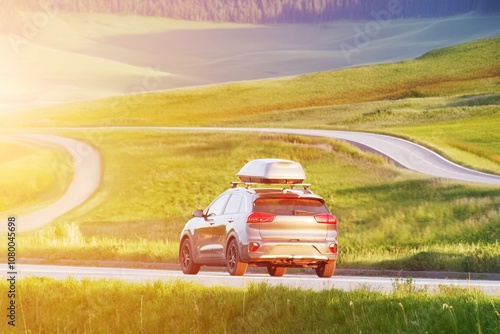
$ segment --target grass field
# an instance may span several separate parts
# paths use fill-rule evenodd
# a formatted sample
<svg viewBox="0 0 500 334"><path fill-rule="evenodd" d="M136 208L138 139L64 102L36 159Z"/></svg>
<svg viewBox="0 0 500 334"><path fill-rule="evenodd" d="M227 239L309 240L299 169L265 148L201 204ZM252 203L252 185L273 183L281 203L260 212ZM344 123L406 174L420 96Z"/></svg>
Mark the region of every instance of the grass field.
<svg viewBox="0 0 500 334"><path fill-rule="evenodd" d="M18 114L17 118L6 120L8 124L24 126L72 126L76 124L80 126L126 125L134 126L147 125L162 126L220 126L239 123L252 124L252 119L274 115L286 110L324 106L335 106L355 103L402 99L411 97L442 96L469 94L498 93L498 78L500 74L500 57L498 53L500 36L429 52L415 60L383 65L358 67L327 72L316 73L287 78L244 82L144 94L131 95L59 106ZM318 123L314 126L324 125Z"/></svg>
<svg viewBox="0 0 500 334"><path fill-rule="evenodd" d="M59 164L72 165L72 160L68 153L63 150L27 144L20 140L14 140L0 137L0 154L2 158L0 162L0 214L20 214L32 211L52 203L64 193L72 177L73 167L69 167L64 175L58 174L54 167Z"/></svg>
<svg viewBox="0 0 500 334"><path fill-rule="evenodd" d="M37 31L27 35L26 26L34 22L35 13L23 12L23 19L9 25L10 34L0 32L0 43L3 47L0 60L0 113L23 110L61 103L93 99L136 92L170 89L265 78L274 78L346 67L411 59L433 49L500 34L499 15L484 15L473 13L458 16L421 19L390 20L374 38L348 55L342 48L345 43L353 45L357 30L365 27L374 21L339 21L321 24L258 25L177 20L155 17L90 13L66 13L58 11L37 27Z"/></svg>
<svg viewBox="0 0 500 334"><path fill-rule="evenodd" d="M216 195L225 190L245 161L264 156L270 156L301 161L315 192L323 196L331 210L340 217L341 253L340 267L356 267L423 270L444 270L496 272L500 263L499 226L500 190L495 187L481 186L429 178L398 168L380 157L339 142L288 135L259 135L203 132L184 133L180 132L114 130L102 136L100 147L105 166L103 183L98 193L85 204L65 215L39 233L19 238L23 257L43 257L53 260L62 258L88 260L115 260L153 262L176 262L179 232L193 210L205 207ZM79 137L83 134L66 132L61 134ZM247 146L249 141L259 142L258 145Z"/></svg>
<svg viewBox="0 0 500 334"><path fill-rule="evenodd" d="M46 278L29 278L18 282L16 333L236 333L478 333L489 334L497 333L500 326L500 298L486 296L474 290L445 287L441 287L437 292L428 294L426 290L417 290L410 280L394 282L394 292L387 294L361 289L349 292L332 289L318 292L282 287L271 287L265 284L253 285L244 290L221 287L208 288L184 282L180 282L132 284L117 280L81 281L70 279L60 281ZM7 294L8 284L3 280L0 284L0 292L2 296ZM12 329L5 320L0 323L0 331L6 332ZM6 307L3 297L1 306L5 311Z"/></svg>
<svg viewBox="0 0 500 334"><path fill-rule="evenodd" d="M50 131L88 141L99 149L103 155L104 175L102 186L91 199L37 234L25 236L19 240L24 257L71 258L97 260L129 260L151 262L176 261L179 231L194 209L203 208L234 179L234 175L247 160L263 157L281 157L299 161L304 165L313 190L324 197L332 211L340 217L340 267L447 270L497 272L500 267L500 190L495 187L425 177L396 167L380 157L339 142L295 136L232 134L202 132L182 133L147 130L110 129L109 125L191 125L304 127L372 131L400 135L435 148L454 160L468 166L499 173L500 169L499 101L500 59L498 52L500 41L498 37L434 51L415 60L392 64L349 69L276 80L240 83L139 95L78 103L2 118L2 124L29 127L91 126L95 128L82 130L56 130L32 129L28 131Z"/></svg>
<svg viewBox="0 0 500 334"><path fill-rule="evenodd" d="M436 148L458 162L473 167L499 173L498 154L499 97L500 57L497 52L500 47L500 36L430 52L415 60L385 65L359 67L279 79L245 82L146 94L140 94L76 103L12 115L0 115L2 123L13 127L82 126L106 127L123 125L128 126L233 126L298 127L360 130L393 133L410 138ZM474 128L468 129L464 125L474 121ZM486 136L480 128L488 125Z"/></svg>

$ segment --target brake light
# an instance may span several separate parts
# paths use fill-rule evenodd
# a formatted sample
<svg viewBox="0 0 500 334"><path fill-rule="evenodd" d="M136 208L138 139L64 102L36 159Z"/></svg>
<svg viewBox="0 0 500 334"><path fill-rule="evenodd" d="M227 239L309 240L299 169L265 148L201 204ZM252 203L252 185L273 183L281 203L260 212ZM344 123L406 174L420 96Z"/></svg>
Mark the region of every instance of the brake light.
<svg viewBox="0 0 500 334"><path fill-rule="evenodd" d="M315 220L319 223L328 224L337 224L337 220L335 216L332 214L319 214L314 216Z"/></svg>
<svg viewBox="0 0 500 334"><path fill-rule="evenodd" d="M332 253L337 253L337 246L338 248L337 244L333 243L329 245L329 248Z"/></svg>
<svg viewBox="0 0 500 334"><path fill-rule="evenodd" d="M250 214L247 219L247 223L269 223L273 221L275 217L275 215L267 213L255 212L251 214Z"/></svg>

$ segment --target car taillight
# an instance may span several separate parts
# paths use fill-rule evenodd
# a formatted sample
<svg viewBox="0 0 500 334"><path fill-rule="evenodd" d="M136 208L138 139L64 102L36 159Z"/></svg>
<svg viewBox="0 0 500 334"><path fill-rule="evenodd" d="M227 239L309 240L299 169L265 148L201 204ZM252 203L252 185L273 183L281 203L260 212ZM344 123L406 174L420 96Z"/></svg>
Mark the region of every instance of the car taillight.
<svg viewBox="0 0 500 334"><path fill-rule="evenodd" d="M329 245L329 248L332 253L337 253L337 246L338 248L337 244L336 244L333 243Z"/></svg>
<svg viewBox="0 0 500 334"><path fill-rule="evenodd" d="M319 223L328 224L336 224L337 222L337 220L335 216L331 214L319 214L314 216L315 220Z"/></svg>
<svg viewBox="0 0 500 334"><path fill-rule="evenodd" d="M273 221L275 217L275 215L267 213L255 212L251 214L250 214L247 219L247 223L269 223Z"/></svg>

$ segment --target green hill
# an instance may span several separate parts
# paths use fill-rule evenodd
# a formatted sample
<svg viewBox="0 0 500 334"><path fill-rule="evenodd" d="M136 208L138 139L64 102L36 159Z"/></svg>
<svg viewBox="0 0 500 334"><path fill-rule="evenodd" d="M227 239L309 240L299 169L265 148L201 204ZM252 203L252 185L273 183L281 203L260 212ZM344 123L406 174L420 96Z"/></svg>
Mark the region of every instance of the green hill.
<svg viewBox="0 0 500 334"><path fill-rule="evenodd" d="M252 126L252 117L265 117L271 115L279 120L281 111L294 109L340 105L372 101L392 100L410 98L457 96L464 94L486 94L498 92L497 82L500 75L500 37L496 37L432 51L414 60L382 65L359 67L276 79L242 82L110 98L58 106L21 114L13 120L5 120L1 123L22 126L98 126L103 125L206 126L243 123ZM332 119L336 117L332 111Z"/></svg>

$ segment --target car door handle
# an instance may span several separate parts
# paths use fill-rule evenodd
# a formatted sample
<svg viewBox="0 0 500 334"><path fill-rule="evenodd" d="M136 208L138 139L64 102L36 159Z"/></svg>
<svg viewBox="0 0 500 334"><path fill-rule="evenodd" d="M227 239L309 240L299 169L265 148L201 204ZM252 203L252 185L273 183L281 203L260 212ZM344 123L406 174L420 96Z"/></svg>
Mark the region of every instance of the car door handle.
<svg viewBox="0 0 500 334"><path fill-rule="evenodd" d="M231 219L226 220L229 222L227 223L233 223L234 221L235 220L231 218Z"/></svg>

